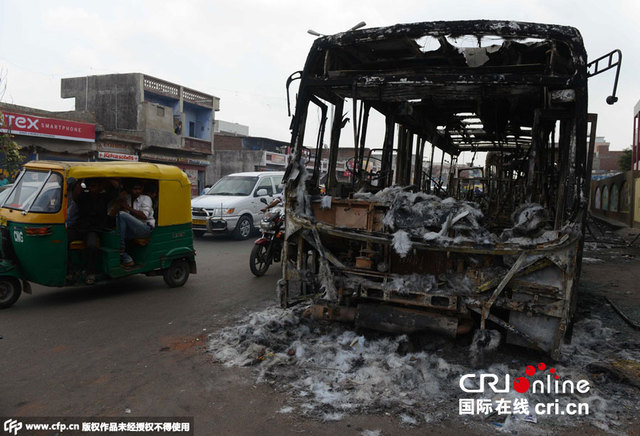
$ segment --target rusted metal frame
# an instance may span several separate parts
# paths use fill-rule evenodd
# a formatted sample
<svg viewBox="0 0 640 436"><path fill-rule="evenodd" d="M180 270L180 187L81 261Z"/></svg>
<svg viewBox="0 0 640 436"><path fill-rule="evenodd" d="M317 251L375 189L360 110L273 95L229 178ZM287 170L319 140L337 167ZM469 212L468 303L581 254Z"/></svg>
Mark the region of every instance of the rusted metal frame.
<svg viewBox="0 0 640 436"><path fill-rule="evenodd" d="M393 144L394 140L395 122L393 116L385 116L385 134L383 144L382 162L381 164L383 173L382 182L382 188L391 186L393 174L392 162Z"/></svg>
<svg viewBox="0 0 640 436"><path fill-rule="evenodd" d="M614 81L613 90L611 95L607 97L606 102L611 105L618 101L616 94L622 58L622 54L619 49L615 49L609 53L602 56L589 63L587 66L587 70L589 70L593 64L594 66L593 72L588 72L588 77L592 77L608 70L617 66ZM606 58L608 62L606 67L599 69L599 61L604 59ZM614 53L618 55L618 60L615 62L613 62Z"/></svg>
<svg viewBox="0 0 640 436"><path fill-rule="evenodd" d="M422 308L435 309L439 311L444 311L459 314L467 313L466 309L461 311L458 307L454 308L431 304L431 294L420 294L421 300L412 300L408 299L394 298L386 291L383 298L367 295L363 296L359 296L359 299L371 301L390 303L415 308ZM435 296L443 296L441 295L432 295Z"/></svg>
<svg viewBox="0 0 640 436"><path fill-rule="evenodd" d="M291 146L293 149L294 159L295 163L288 166L283 177L289 187L288 192L296 192L293 187L297 180L289 180L293 168L297 168L301 163L302 151L304 140L305 131L309 100L309 95L302 89L299 94L294 116L291 123L292 136L291 139ZM281 290L283 301L287 302L289 298L288 286L289 266L287 261L289 257L289 244L285 243L283 246L282 278L286 280ZM289 209L288 205L290 200L289 198L285 197L285 209ZM304 81L303 78L301 81L301 88Z"/></svg>
<svg viewBox="0 0 640 436"><path fill-rule="evenodd" d="M322 120L319 127L318 131L318 135L316 144L315 155L314 167L312 177L312 184L317 187L320 175L320 170L322 158L322 147L324 139L324 135L326 126L328 106L315 96L312 96L310 101L317 105L321 109L322 115Z"/></svg>
<svg viewBox="0 0 640 436"><path fill-rule="evenodd" d="M307 116L308 112L309 96L304 92L300 94L296 108L294 117L292 120L292 134L291 145L294 155L294 161L299 165L301 159L304 140ZM295 165L289 165L286 170L283 179L289 183L289 177L294 166Z"/></svg>
<svg viewBox="0 0 640 436"><path fill-rule="evenodd" d="M554 336L553 343L551 350L551 355L554 359L559 357L559 348L564 337L570 321L574 304L574 297L577 301L578 282L576 274L577 262L577 253L578 247L574 245L574 250L572 258L573 260L563 274L563 284L562 288L564 292L563 300L562 315L559 320L559 324Z"/></svg>
<svg viewBox="0 0 640 436"><path fill-rule="evenodd" d="M442 177L444 161L444 151L442 151L441 161L440 166L439 177L437 186L438 190L438 192L441 192L442 190Z"/></svg>
<svg viewBox="0 0 640 436"><path fill-rule="evenodd" d="M485 146L481 144L480 145L471 147L467 146L456 146L459 152L465 152L476 152L474 151L483 152L515 151L517 150L515 146L505 146L489 145Z"/></svg>
<svg viewBox="0 0 640 436"><path fill-rule="evenodd" d="M427 35L438 37L443 35L456 36L473 35L477 36L526 37L545 39L553 39L565 42L571 46L582 47L582 39L577 29L566 26L504 20L459 20L455 21L437 21L394 25L390 27L362 29L355 32L347 32L322 38L314 46L320 48L325 45L336 46L347 46L360 43L375 42L383 35L389 38L417 38Z"/></svg>
<svg viewBox="0 0 640 436"><path fill-rule="evenodd" d="M505 321L490 313L487 315L487 319L495 323L504 329L522 338L536 349L542 351L546 351L537 341L525 333L521 331L514 326ZM468 306L470 310L472 310L482 316L483 311L477 308L472 306Z"/></svg>
<svg viewBox="0 0 640 436"><path fill-rule="evenodd" d="M563 313L565 304L563 299L557 299L556 301L544 304L528 301L517 301L504 297L500 297L494 302L493 307L498 307L506 310L524 313L529 313L537 315L543 315L561 319ZM478 299L471 299L467 298L463 300L468 309L475 308L482 310L483 306L486 303Z"/></svg>
<svg viewBox="0 0 640 436"><path fill-rule="evenodd" d="M400 104L396 102L383 102L379 100L371 103L372 107L385 116L392 116L395 122L405 127L410 126L413 133L425 138L430 141L432 145L451 154L458 154L459 152L452 142L450 137L447 137L438 132L437 126L436 126L428 120L423 118L418 119L414 116L402 114ZM399 136L398 142L401 140Z"/></svg>
<svg viewBox="0 0 640 436"><path fill-rule="evenodd" d="M574 76L551 76L543 74L528 75L504 73L494 74L481 74L458 70L451 73L437 73L431 72L419 74L412 74L408 73L396 76L381 76L380 80L369 84L361 83L358 88L358 95L361 100L390 104L403 102L415 98L422 98L426 96L438 96L445 97L455 92L459 93L461 97L471 94L482 92L477 88L482 84L495 84L495 88L487 89L497 97L503 97L512 96L514 88L520 87L528 89L547 87L553 89L571 88L575 86ZM361 77L370 74L367 70L339 79L332 78L328 79L313 78L309 79L311 90L318 94L329 92L344 98L351 96L354 77Z"/></svg>
<svg viewBox="0 0 640 436"><path fill-rule="evenodd" d="M302 233L302 238L310 244L321 256L325 258L334 265L341 269L345 269L345 265L334 255L324 247L320 240L318 233L315 229L311 228L313 238L310 238L307 234Z"/></svg>
<svg viewBox="0 0 640 436"><path fill-rule="evenodd" d="M290 94L289 89L292 82L296 80L300 80L302 76L302 71L297 71L293 73L287 78L286 85L287 102L288 116L291 116L290 101Z"/></svg>
<svg viewBox="0 0 640 436"><path fill-rule="evenodd" d="M590 179L590 174L586 173L588 156L587 131L588 125L587 120L586 95L578 90L576 90L576 112L574 120L574 131L572 135L573 140L571 144L570 153L571 162L569 176L569 181L571 189L568 191L570 195L567 198L568 211L570 211L569 219L573 221L582 208L586 206L586 202L589 195L589 190L583 191L587 179ZM584 101L584 111L578 109L582 104Z"/></svg>
<svg viewBox="0 0 640 436"><path fill-rule="evenodd" d="M531 143L529 150L529 162L527 178L527 190L526 197L528 204L534 201L533 196L534 192L537 193L538 186L536 176L536 166L539 156L540 148L544 145L543 134L544 134L541 119L541 110L538 108L534 110L533 133Z"/></svg>
<svg viewBox="0 0 640 436"><path fill-rule="evenodd" d="M423 191L423 157L425 145L425 141L424 138L418 138L419 141L417 145L416 152L416 160L414 170L414 181L419 191Z"/></svg>
<svg viewBox="0 0 640 436"><path fill-rule="evenodd" d="M502 255L516 255L526 251L536 254L542 254L549 253L560 250L575 242L576 238L565 235L557 244L526 249L518 248L507 248L503 247L487 248L451 246L445 247L428 245L422 242L412 241L412 247L418 249L430 251L460 253L477 254ZM286 216L293 222L302 227L309 229L315 228L324 233L343 238L367 242L378 243L386 245L390 245L393 239L392 235L382 234L378 234L350 231L338 229L328 224L318 222L314 224L309 220L298 216L292 212Z"/></svg>
<svg viewBox="0 0 640 436"><path fill-rule="evenodd" d="M430 195L431 191L431 187L433 180L433 176L432 172L433 168L433 163L435 147L432 143L431 148L431 154L429 171L428 182L428 189L427 191Z"/></svg>
<svg viewBox="0 0 640 436"><path fill-rule="evenodd" d="M354 80L352 84L352 91L351 95L352 105L352 121L353 133L354 155L354 159L351 177L351 181L352 189L355 190L356 181L361 175L359 148L358 146L359 142L363 111L361 110L358 114L357 106L358 102L357 97L358 95L357 80Z"/></svg>
<svg viewBox="0 0 640 436"><path fill-rule="evenodd" d="M400 150L398 151L399 157L402 161L402 167L399 171L400 180L399 185L402 186L410 186L410 181L408 176L411 170L411 150L412 144L410 141L411 136L407 127L403 126L402 132L403 138L404 136L402 153Z"/></svg>
<svg viewBox="0 0 640 436"><path fill-rule="evenodd" d="M485 321L488 315L493 304L498 297L502 291L513 277L518 271L524 263L529 254L529 251L523 251L518 258L511 268L494 291L488 301L484 303L482 310L481 325L481 329L484 330L485 328Z"/></svg>
<svg viewBox="0 0 640 436"><path fill-rule="evenodd" d="M557 230L561 228L564 222L565 212L565 201L568 178L568 166L570 165L568 152L570 139L569 124L573 124L570 119L561 120L560 129L560 135L558 151L559 177L559 184L557 194L555 209L555 218L554 229Z"/></svg>
<svg viewBox="0 0 640 436"><path fill-rule="evenodd" d="M412 161L413 154L414 136L410 129L406 129L406 140L405 147L406 145L405 153L406 159L404 169L404 174L403 178L405 187L411 185Z"/></svg>
<svg viewBox="0 0 640 436"><path fill-rule="evenodd" d="M450 155L450 161L448 173L448 179L447 186L450 193L452 189L454 189L453 183L454 179L454 173L453 169L457 164L457 156Z"/></svg>
<svg viewBox="0 0 640 436"><path fill-rule="evenodd" d="M364 174L366 174L369 160L371 153L370 151L369 155L365 164L364 158L366 141L366 137L368 126L368 122L370 110L370 105L362 101L361 112L361 128L359 134L360 141L359 148L359 156L358 169L361 179ZM358 145L354 144L357 149Z"/></svg>
<svg viewBox="0 0 640 436"><path fill-rule="evenodd" d="M404 156L405 158L406 138L406 131L403 125L398 124L397 131L398 129L397 156L396 154L395 173L395 185L403 186L404 167L405 163Z"/></svg>
<svg viewBox="0 0 640 436"><path fill-rule="evenodd" d="M515 278L510 281L510 287L513 292L529 294L534 295L539 295L543 294L548 297L557 299L562 290L557 286L538 284L540 283L531 282ZM519 274L515 276L517 277L523 274Z"/></svg>
<svg viewBox="0 0 640 436"><path fill-rule="evenodd" d="M546 267L553 264L553 262L547 258L539 259L529 266L517 272L515 276L519 276L528 274L537 271ZM481 293L485 292L493 288L499 284L502 280L502 278L496 278L479 285L476 288L476 292Z"/></svg>
<svg viewBox="0 0 640 436"><path fill-rule="evenodd" d="M335 106L334 117L332 124L328 169L328 173L326 191L328 193L337 186L336 172L339 142L342 126L342 122L344 102L342 99L341 102Z"/></svg>
<svg viewBox="0 0 640 436"><path fill-rule="evenodd" d="M597 114L587 114L587 123L590 127L586 148L586 153L585 176L583 180L582 192L585 198L587 213L581 214L581 224L582 232L584 235L585 227L597 242L597 239L591 230L587 221L590 214L588 211L589 209L590 190L593 156L594 152L597 128ZM582 259L584 244L584 236L579 243L577 255L578 259ZM576 276L580 278L582 266L581 260L577 265L576 270ZM577 305L577 295L572 302L572 313Z"/></svg>

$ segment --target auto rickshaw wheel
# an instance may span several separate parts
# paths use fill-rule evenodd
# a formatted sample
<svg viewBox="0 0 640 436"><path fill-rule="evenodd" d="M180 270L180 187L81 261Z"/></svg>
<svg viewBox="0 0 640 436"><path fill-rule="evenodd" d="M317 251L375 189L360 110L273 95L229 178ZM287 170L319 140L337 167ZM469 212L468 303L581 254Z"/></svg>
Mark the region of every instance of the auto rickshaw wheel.
<svg viewBox="0 0 640 436"><path fill-rule="evenodd" d="M180 287L184 285L189 277L190 269L189 263L184 259L175 259L168 268L164 270L163 275L165 283L170 287Z"/></svg>
<svg viewBox="0 0 640 436"><path fill-rule="evenodd" d="M0 309L7 308L11 306L18 300L20 296L22 291L20 282L16 279L12 277L0 277Z"/></svg>
<svg viewBox="0 0 640 436"><path fill-rule="evenodd" d="M202 230L193 230L193 233L194 237L203 237L206 231Z"/></svg>

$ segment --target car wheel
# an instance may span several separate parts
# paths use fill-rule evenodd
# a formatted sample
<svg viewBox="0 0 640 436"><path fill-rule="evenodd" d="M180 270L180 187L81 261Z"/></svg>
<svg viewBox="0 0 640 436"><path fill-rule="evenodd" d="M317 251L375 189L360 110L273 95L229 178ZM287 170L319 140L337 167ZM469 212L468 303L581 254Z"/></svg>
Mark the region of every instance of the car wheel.
<svg viewBox="0 0 640 436"><path fill-rule="evenodd" d="M239 220L233 232L233 237L238 240L244 240L248 238L251 234L253 230L253 226L252 221L250 217L244 214Z"/></svg>
<svg viewBox="0 0 640 436"><path fill-rule="evenodd" d="M184 259L175 259L168 268L164 270L163 275L165 283L170 287L180 287L184 285L189 277L190 269L188 262Z"/></svg>
<svg viewBox="0 0 640 436"><path fill-rule="evenodd" d="M0 277L0 309L7 308L11 306L18 300L20 296L22 291L20 283L18 280L12 277Z"/></svg>

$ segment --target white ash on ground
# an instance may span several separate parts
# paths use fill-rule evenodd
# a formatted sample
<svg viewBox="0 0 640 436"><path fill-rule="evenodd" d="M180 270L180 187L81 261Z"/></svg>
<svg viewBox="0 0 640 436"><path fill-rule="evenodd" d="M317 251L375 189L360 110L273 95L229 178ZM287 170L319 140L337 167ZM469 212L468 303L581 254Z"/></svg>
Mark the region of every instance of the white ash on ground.
<svg viewBox="0 0 640 436"><path fill-rule="evenodd" d="M514 393L497 394L506 399L527 398L530 404L558 402L563 406L570 402L584 402L589 404L589 416L536 416L537 423L525 421L522 416L493 415L489 417L459 415L459 398L491 398L496 394L464 393L459 386L461 375L473 373L479 376L468 381L467 387L477 386L480 373L496 374L504 387L504 375L508 373L512 380L524 375L525 367L549 359L519 348L502 346L483 367L472 367L469 356L469 341L444 341L436 335L421 336L422 344L415 338L354 331L346 325L311 321L301 316L303 308L288 310L271 307L247 317L211 336L209 347L216 360L227 366L249 366L254 368L256 379L288 393L290 397L285 413L296 413L325 421L341 420L345 415L389 413L400 418L399 425L410 426L452 420L462 420L469 425L496 429L490 422L499 422L501 431L534 434L587 423L606 431L614 431L627 413L637 414L640 410L636 401L638 390L613 379L594 379L588 365L606 357L631 359L640 363L640 346L615 347L615 332L604 327L598 319L583 320L575 325L573 343L563 348L564 359L554 365L562 380L589 380L591 388L587 394Z"/></svg>

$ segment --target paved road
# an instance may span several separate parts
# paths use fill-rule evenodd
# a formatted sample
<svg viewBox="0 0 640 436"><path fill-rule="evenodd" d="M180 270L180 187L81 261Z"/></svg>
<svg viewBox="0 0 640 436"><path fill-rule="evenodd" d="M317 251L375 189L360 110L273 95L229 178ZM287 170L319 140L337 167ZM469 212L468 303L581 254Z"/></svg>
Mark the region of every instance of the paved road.
<svg viewBox="0 0 640 436"><path fill-rule="evenodd" d="M275 285L280 275L279 264L260 279L249 272L248 260L253 240L239 242L228 239L206 237L196 240L198 274L191 276L184 288L168 289L160 277L137 276L91 287L58 289L34 286L34 295L24 295L12 308L0 311L0 389L0 416L17 417L26 416L71 417L94 416L193 416L197 435L232 434L361 434L364 429L381 429L384 434L425 434L421 429L399 429L396 416L352 416L338 422L325 423L278 412L286 403L287 395L265 384L257 384L250 368L226 368L214 362L206 350L206 336L252 310L275 304ZM446 432L457 433L453 427Z"/></svg>
<svg viewBox="0 0 640 436"><path fill-rule="evenodd" d="M210 415L218 400L210 395L220 368L209 363L209 356L201 351L206 333L225 324L234 316L274 301L275 284L279 276L279 268L272 268L263 278L256 278L249 272L248 259L253 240L241 242L225 239L206 237L196 241L198 274L191 276L184 288L172 289L166 287L161 277L137 276L91 287L58 289L35 286L33 295L24 295L11 309L0 311L0 357L0 416L76 416L93 415L116 416L125 415L126 408L137 416L175 415Z"/></svg>

